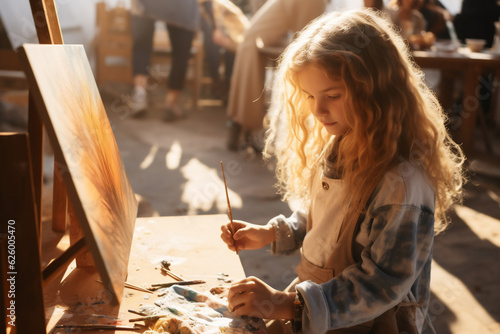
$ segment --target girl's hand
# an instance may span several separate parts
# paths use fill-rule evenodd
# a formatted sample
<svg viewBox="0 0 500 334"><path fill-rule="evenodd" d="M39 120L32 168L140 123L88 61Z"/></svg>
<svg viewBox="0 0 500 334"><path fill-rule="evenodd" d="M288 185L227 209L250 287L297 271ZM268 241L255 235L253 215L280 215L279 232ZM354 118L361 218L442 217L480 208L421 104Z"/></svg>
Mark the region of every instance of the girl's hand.
<svg viewBox="0 0 500 334"><path fill-rule="evenodd" d="M243 315L266 319L293 319L293 304L295 297L295 292L284 292L274 289L262 281L255 277L249 277L239 282L233 284L229 290L228 296L229 310L239 317Z"/></svg>
<svg viewBox="0 0 500 334"><path fill-rule="evenodd" d="M234 237L231 232L232 226L231 223L221 226L222 233L221 238L227 245L230 250L234 251L258 249L263 247L271 243L275 240L275 235L274 228L269 225L262 226L241 221L233 220L234 232Z"/></svg>

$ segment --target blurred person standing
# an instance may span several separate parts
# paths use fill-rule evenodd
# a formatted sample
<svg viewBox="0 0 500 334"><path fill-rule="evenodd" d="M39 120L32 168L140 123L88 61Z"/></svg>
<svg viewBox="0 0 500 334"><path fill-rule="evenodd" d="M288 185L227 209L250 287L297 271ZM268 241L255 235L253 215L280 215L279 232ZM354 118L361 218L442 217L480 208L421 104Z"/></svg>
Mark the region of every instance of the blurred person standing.
<svg viewBox="0 0 500 334"><path fill-rule="evenodd" d="M423 16L426 22L426 26L425 30L431 32L439 39L450 39L451 37L449 33L447 25L447 21L453 22L453 17L451 14L439 0L424 0L419 10Z"/></svg>
<svg viewBox="0 0 500 334"><path fill-rule="evenodd" d="M172 49L172 62L167 84L167 92L164 103L164 121L170 122L185 117L185 111L180 107L179 102L180 93L184 87L193 38L198 27L199 21L199 10L197 0L132 0L132 27L134 44L133 49L133 64L134 84L131 107L133 115L139 115L147 110L147 84L150 61L153 49L153 38L155 27L155 21L163 21L166 25Z"/></svg>
<svg viewBox="0 0 500 334"><path fill-rule="evenodd" d="M232 72L237 45L242 42L244 33L249 25L249 21L239 7L229 0L198 0L200 5L201 17L200 24L203 35L203 41L204 53L212 83L212 93L213 97L226 100ZM219 70L222 58L224 65L224 75L222 79Z"/></svg>
<svg viewBox="0 0 500 334"><path fill-rule="evenodd" d="M264 46L277 46L284 45L287 41L288 34L296 32L305 27L310 21L324 13L329 0L268 0L255 14L251 19L249 28L246 30L243 41L237 47L235 61L229 94L228 107L228 115L230 119L230 126L227 146L229 150L237 150L240 144L240 137L243 132L246 140L250 140L252 131L262 130L266 110L262 96L265 82L265 56L258 50Z"/></svg>

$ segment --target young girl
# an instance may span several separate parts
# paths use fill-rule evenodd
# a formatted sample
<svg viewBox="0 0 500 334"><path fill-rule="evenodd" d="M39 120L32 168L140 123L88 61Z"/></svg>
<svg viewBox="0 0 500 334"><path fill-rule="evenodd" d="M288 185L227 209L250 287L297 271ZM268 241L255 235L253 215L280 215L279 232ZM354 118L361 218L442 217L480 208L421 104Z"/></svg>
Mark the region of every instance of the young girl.
<svg viewBox="0 0 500 334"><path fill-rule="evenodd" d="M275 290L257 278L247 278L230 287L228 298L230 309L237 315L248 315L271 319L290 319L295 330L301 329L303 333L428 333L433 331L427 311L430 293L430 271L434 233L444 229L448 222L444 211L461 196L463 156L459 147L450 138L445 128L445 116L434 95L425 85L422 72L413 64L403 39L394 32L390 24L372 11L367 9L323 15L305 28L283 54L278 68L272 106L274 118L271 122L266 150L273 147L277 160L277 178L285 199L300 198L305 207L288 217L277 216L264 226L235 221L233 236L230 224L222 226L222 238L232 250L256 249L271 243L274 253L289 253L301 248L301 260L296 269L298 277L292 288L283 292Z"/></svg>

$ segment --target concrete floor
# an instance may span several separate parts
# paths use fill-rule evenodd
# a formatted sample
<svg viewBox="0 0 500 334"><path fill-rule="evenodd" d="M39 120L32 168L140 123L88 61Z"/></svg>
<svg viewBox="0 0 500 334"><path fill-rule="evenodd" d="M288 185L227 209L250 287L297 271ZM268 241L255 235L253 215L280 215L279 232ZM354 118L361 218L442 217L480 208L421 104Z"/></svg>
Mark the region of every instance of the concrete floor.
<svg viewBox="0 0 500 334"><path fill-rule="evenodd" d="M140 215L196 215L222 213L227 212L225 195L220 170L220 160L224 163L234 218L262 224L278 214L291 214L290 206L280 200L273 187L274 179L272 162L264 162L262 157L246 150L231 152L225 149L227 133L225 107L206 107L190 111L188 118L172 123L162 123L160 106L163 92L149 91L151 108L145 118L135 119L125 116L119 106L123 96L107 90L103 95L115 134L133 189L143 199ZM466 186L465 201L450 213L453 222L447 230L436 237L432 281L432 298L429 310L438 334L500 333L500 242L500 136L494 136L495 155L481 154L484 144L478 134L477 157L471 162L471 168L474 172ZM268 249L253 251L242 251L239 255L247 275L253 275L261 278L276 288L282 289L293 279L294 267L298 260L298 255L286 256L272 256Z"/></svg>
<svg viewBox="0 0 500 334"><path fill-rule="evenodd" d="M233 152L226 150L227 122L224 106L204 107L194 111L188 111L188 117L174 123L166 123L162 121L161 104L164 92L160 89L149 92L150 108L145 118L135 119L125 116L120 107L124 92L118 87L103 89L102 94L128 176L134 190L142 199L139 209L139 216L151 216L194 215L227 213L227 204L220 163L223 162L231 205L233 218L265 225L269 219L281 213L288 214L292 212L289 205L281 200L274 188L274 167L271 161L266 162L251 149L243 149ZM294 267L300 255L284 256L271 256L269 248L253 251L243 251L239 254L247 276L253 275L263 279L276 288L284 289L293 279ZM185 95L183 99L189 110L189 96Z"/></svg>

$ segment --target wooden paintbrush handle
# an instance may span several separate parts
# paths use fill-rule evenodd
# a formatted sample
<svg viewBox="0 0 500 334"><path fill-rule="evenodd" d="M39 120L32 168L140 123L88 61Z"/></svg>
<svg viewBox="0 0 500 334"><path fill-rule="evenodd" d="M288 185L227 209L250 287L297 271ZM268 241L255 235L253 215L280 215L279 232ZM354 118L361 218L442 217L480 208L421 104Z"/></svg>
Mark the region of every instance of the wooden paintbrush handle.
<svg viewBox="0 0 500 334"><path fill-rule="evenodd" d="M225 175L223 166L223 162L222 161L220 162L221 166L222 174L224 183L226 196L228 209L228 214L231 224L231 233L234 239L235 230L230 203ZM238 254L238 252L236 249L236 254Z"/></svg>

